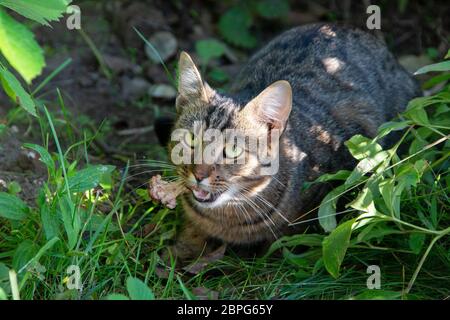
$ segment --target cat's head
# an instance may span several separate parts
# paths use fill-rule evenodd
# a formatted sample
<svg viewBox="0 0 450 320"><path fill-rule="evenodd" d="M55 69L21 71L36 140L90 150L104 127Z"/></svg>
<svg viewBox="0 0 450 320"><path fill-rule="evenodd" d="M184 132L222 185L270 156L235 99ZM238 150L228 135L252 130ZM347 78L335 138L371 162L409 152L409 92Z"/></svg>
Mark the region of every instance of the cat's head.
<svg viewBox="0 0 450 320"><path fill-rule="evenodd" d="M258 94L251 100L241 104L231 98L218 93L202 80L201 76L190 56L182 51L179 62L178 92L176 107L178 115L169 149L173 162L177 164L178 172L184 185L191 190L190 198L196 206L204 209L221 207L250 199L258 194L271 182L278 169L274 163L278 158L278 141L286 126L292 105L292 92L290 84L286 81L277 81ZM185 158L180 162L180 155ZM190 150L191 155L185 154Z"/></svg>

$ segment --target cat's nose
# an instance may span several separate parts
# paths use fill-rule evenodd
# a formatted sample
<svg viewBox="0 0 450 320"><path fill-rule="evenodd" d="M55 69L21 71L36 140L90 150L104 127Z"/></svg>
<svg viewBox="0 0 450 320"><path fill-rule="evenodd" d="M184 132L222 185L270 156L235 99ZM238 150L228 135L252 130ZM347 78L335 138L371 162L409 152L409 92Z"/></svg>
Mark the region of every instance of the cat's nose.
<svg viewBox="0 0 450 320"><path fill-rule="evenodd" d="M204 179L210 176L210 166L201 164L202 165L196 165L193 171L193 174L197 182L201 182Z"/></svg>

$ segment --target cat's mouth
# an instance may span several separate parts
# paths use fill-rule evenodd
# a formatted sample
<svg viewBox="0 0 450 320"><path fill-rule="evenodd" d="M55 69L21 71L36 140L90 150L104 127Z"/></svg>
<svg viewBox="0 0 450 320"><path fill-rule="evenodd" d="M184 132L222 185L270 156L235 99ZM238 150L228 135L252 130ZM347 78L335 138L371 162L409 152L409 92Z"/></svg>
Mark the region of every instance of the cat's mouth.
<svg viewBox="0 0 450 320"><path fill-rule="evenodd" d="M219 197L221 193L216 193L197 187L190 187L190 189L195 200L199 202L205 203L209 203L213 202Z"/></svg>

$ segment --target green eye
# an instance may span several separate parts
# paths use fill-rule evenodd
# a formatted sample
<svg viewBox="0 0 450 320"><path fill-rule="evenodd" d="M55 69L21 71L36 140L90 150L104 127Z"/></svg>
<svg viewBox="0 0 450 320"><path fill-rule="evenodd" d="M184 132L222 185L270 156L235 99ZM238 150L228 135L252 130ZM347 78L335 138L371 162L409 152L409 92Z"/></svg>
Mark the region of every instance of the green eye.
<svg viewBox="0 0 450 320"><path fill-rule="evenodd" d="M192 148L194 148L194 146L198 144L198 138L193 136L195 135L194 134L190 132L187 132L184 137L184 141L186 145Z"/></svg>
<svg viewBox="0 0 450 320"><path fill-rule="evenodd" d="M244 149L234 144L227 144L224 149L224 153L226 157L231 159L238 158L243 153Z"/></svg>

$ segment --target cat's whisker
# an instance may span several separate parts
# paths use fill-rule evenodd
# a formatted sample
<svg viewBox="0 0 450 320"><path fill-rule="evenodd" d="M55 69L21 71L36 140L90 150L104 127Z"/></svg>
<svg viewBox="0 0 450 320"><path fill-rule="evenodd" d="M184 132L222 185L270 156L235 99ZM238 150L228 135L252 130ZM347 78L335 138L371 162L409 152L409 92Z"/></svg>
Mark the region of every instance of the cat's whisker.
<svg viewBox="0 0 450 320"><path fill-rule="evenodd" d="M317 217L304 220L298 222L290 223L289 225L290 227L302 224L307 223L318 220L322 218L324 218L341 215L346 213L358 211L355 209L349 209L339 212L337 212L333 214L325 215L321 217Z"/></svg>
<svg viewBox="0 0 450 320"><path fill-rule="evenodd" d="M290 220L286 218L283 214L266 199L262 196L258 194L254 194L253 196L267 206L269 206L269 208L273 210L285 221L290 224L291 222ZM238 187L245 191L250 192L252 191L244 186L240 185Z"/></svg>

